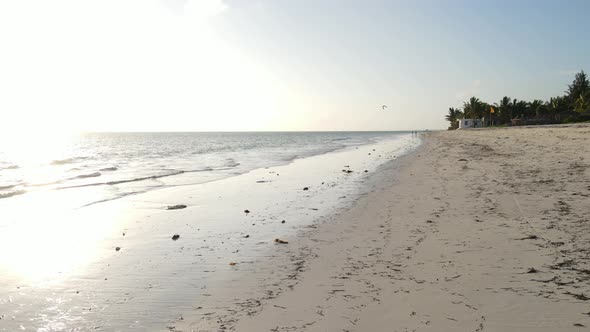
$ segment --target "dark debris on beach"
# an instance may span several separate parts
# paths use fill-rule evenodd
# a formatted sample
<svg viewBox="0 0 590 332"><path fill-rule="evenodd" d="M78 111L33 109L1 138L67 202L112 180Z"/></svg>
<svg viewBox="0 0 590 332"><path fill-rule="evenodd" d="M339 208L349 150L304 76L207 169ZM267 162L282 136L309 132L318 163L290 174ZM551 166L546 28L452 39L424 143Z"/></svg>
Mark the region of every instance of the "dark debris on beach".
<svg viewBox="0 0 590 332"><path fill-rule="evenodd" d="M183 209L187 207L187 206L183 204L179 204L177 205L169 206L168 205L167 210L172 210Z"/></svg>

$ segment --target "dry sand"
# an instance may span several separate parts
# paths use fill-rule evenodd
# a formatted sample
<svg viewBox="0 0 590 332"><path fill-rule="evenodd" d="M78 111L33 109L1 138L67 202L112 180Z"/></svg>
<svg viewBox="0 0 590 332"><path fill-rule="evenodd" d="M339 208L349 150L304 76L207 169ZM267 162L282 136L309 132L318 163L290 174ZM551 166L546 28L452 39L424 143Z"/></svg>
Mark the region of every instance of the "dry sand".
<svg viewBox="0 0 590 332"><path fill-rule="evenodd" d="M246 289L229 289L224 297L233 299L206 306L170 326L171 330L196 331L568 331L590 329L590 179L590 125L567 126L438 132L427 134L424 144L418 151L395 162L372 177L372 189L348 210L319 222L277 249L284 252L244 279L259 278Z"/></svg>

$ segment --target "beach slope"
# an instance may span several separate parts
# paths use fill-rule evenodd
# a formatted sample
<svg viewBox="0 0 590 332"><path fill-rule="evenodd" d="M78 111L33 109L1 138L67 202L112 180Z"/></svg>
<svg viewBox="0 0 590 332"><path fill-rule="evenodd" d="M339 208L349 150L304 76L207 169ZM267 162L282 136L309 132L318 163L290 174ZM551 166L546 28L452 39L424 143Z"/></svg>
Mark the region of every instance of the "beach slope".
<svg viewBox="0 0 590 332"><path fill-rule="evenodd" d="M427 134L423 146L416 152L397 161L373 176L373 188L350 209L317 226L288 245L302 257L288 281L276 280L270 293L232 308L226 316L218 313L190 325L193 330L204 331L215 326L237 331L574 331L590 327L590 259L590 126L570 126L439 132Z"/></svg>

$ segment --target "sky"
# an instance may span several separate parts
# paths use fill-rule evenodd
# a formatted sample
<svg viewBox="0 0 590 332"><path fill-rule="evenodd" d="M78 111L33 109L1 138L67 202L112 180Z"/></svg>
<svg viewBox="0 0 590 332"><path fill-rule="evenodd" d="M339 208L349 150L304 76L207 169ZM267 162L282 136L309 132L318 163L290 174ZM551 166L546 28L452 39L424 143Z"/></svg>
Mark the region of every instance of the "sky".
<svg viewBox="0 0 590 332"><path fill-rule="evenodd" d="M447 128L444 117L449 107L458 107L472 95L493 103L506 95L520 99L543 99L562 94L578 70L590 71L589 1L491 1L297 0L21 0L0 2L0 124L2 132L155 131L414 130Z"/></svg>

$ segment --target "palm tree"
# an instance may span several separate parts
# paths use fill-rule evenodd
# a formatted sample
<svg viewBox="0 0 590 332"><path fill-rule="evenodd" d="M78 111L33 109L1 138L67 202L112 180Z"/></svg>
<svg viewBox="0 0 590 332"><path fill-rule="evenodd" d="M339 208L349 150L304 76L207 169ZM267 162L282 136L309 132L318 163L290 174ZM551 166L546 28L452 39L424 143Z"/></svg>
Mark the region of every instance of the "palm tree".
<svg viewBox="0 0 590 332"><path fill-rule="evenodd" d="M486 118L491 121L491 111L492 105L486 102L481 102L480 106L482 115L482 118Z"/></svg>
<svg viewBox="0 0 590 332"><path fill-rule="evenodd" d="M535 101L529 103L528 108L529 112L528 117L532 117L534 113L534 115L537 119L540 118L542 112L543 102L542 100L533 100Z"/></svg>
<svg viewBox="0 0 590 332"><path fill-rule="evenodd" d="M482 102L477 98L475 97L471 97L469 101L464 103L463 107L464 111L464 114L466 118L471 118L480 119L483 117L484 113L484 106Z"/></svg>
<svg viewBox="0 0 590 332"><path fill-rule="evenodd" d="M569 100L570 104L572 108L576 108L577 104L579 101L580 97L585 98L585 94L590 90L590 82L587 76L583 70L575 75L575 78L571 85L568 86L568 90L566 91L566 95Z"/></svg>
<svg viewBox="0 0 590 332"><path fill-rule="evenodd" d="M519 119L523 120L536 118L536 123L545 123L553 121L562 120L560 113L574 110L577 112L585 114L590 111L590 80L588 75L583 70L576 74L572 84L569 85L565 95L551 98L549 101L535 100L529 102L522 100L512 99L506 96L501 99L499 103L494 103L494 115L492 116L490 109L491 105L486 103L475 97L472 97L467 101L463 103L463 112L455 108L449 108L449 113L445 118L452 123L450 128L455 128L457 125L456 121L462 114L465 118L476 119L481 119L488 116L496 123L504 124Z"/></svg>
<svg viewBox="0 0 590 332"><path fill-rule="evenodd" d="M510 121L512 117L512 109L511 98L506 96L504 96L500 101L499 103L495 103L496 113L496 121L497 121L502 124L510 122Z"/></svg>
<svg viewBox="0 0 590 332"><path fill-rule="evenodd" d="M568 105L567 98L563 96L558 96L556 97L550 98L549 102L547 104L548 109L552 114L553 116L558 113L563 112L568 110Z"/></svg>
<svg viewBox="0 0 590 332"><path fill-rule="evenodd" d="M457 129L458 125L457 121L463 114L459 108L455 108L451 107L450 109L449 107L448 113L445 117L446 120L450 122L450 125L449 130L453 129Z"/></svg>
<svg viewBox="0 0 590 332"><path fill-rule="evenodd" d="M577 112L582 113L586 111L590 111L590 91L588 91L581 95L580 95L574 103L574 110Z"/></svg>
<svg viewBox="0 0 590 332"><path fill-rule="evenodd" d="M525 118L528 112L528 104L526 101L518 100L515 97L512 102L512 109L513 117L519 118Z"/></svg>

